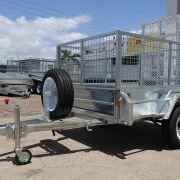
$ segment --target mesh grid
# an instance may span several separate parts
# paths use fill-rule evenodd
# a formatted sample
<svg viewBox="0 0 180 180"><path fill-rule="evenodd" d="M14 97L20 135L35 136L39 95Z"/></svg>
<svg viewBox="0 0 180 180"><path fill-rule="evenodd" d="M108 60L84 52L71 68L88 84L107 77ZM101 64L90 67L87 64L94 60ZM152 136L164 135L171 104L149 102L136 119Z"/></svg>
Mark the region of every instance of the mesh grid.
<svg viewBox="0 0 180 180"><path fill-rule="evenodd" d="M22 74L35 73L35 74L44 73L48 70L55 67L55 60L49 60L33 59L26 59L24 60L7 60L7 72L10 72Z"/></svg>
<svg viewBox="0 0 180 180"><path fill-rule="evenodd" d="M170 17L156 21L146 23L142 25L142 31L143 35L152 36L174 41L179 41L179 33L180 19L180 15L178 15L176 16Z"/></svg>
<svg viewBox="0 0 180 180"><path fill-rule="evenodd" d="M97 84L101 83L113 85L116 85L117 81L120 81L121 86L156 86L175 85L179 85L178 79L180 79L179 64L179 47L178 43L161 39L126 32L118 31L120 33L116 33L104 36L99 36L96 38L90 38L78 41L75 41L75 43L65 43L65 45L60 45L61 49L61 67L67 71L71 76L73 82L78 83L82 83L86 84L90 83ZM121 65L117 68L117 63ZM117 54L120 59L116 58ZM162 23L163 27L166 25Z"/></svg>
<svg viewBox="0 0 180 180"><path fill-rule="evenodd" d="M81 80L81 62L80 64L81 60L81 43L79 42L80 43L76 43L70 44L66 46L61 48L61 54L62 52L61 59L61 68L66 70L70 75L73 82L79 83Z"/></svg>
<svg viewBox="0 0 180 180"><path fill-rule="evenodd" d="M109 35L111 36L107 36L85 41L84 40L83 44L79 43L72 44L64 46L61 47L62 56L61 61L61 68L65 69L71 76L74 82L93 83L104 83L115 82L115 74L113 66L115 66L116 39L116 35ZM83 76L81 76L81 72L83 72Z"/></svg>
<svg viewBox="0 0 180 180"><path fill-rule="evenodd" d="M176 15L176 16L169 17L159 20L143 24L142 29L143 36L144 35L146 35L150 36L157 37L169 40L180 42L180 15ZM169 73L171 73L170 76L171 76L170 81L170 85L179 85L180 83L180 74L179 70L180 66L180 46L175 44L172 44L172 52L169 52L172 54L171 59L171 69ZM167 69L169 68L167 63L165 63L164 73L167 73L168 71ZM170 55L168 53L164 53L164 57L166 58ZM162 69L160 73L162 73L163 70ZM164 65L159 65L162 66Z"/></svg>
<svg viewBox="0 0 180 180"><path fill-rule="evenodd" d="M100 37L100 38L84 41L84 82L87 83L106 83L115 82L115 74L114 70L116 53L116 47L115 49L116 43L116 35L109 35L111 36Z"/></svg>

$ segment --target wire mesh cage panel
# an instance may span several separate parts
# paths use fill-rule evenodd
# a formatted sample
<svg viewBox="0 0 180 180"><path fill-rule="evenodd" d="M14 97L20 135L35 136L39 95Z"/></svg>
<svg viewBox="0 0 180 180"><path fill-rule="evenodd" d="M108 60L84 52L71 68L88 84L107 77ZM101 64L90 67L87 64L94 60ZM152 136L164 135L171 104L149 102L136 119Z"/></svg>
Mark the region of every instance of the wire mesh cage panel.
<svg viewBox="0 0 180 180"><path fill-rule="evenodd" d="M83 53L84 61L84 82L87 83L114 83L115 81L115 68L116 46L116 34L112 34L114 35L109 35L90 40L86 40L83 44L84 48L84 55Z"/></svg>
<svg viewBox="0 0 180 180"><path fill-rule="evenodd" d="M142 26L142 34L145 35L149 36L162 38L168 40L177 41L175 42L180 42L180 15L176 15L176 16L169 17L155 21L144 23ZM170 59L171 57L171 67L170 65L169 67L170 62L165 66L167 67L161 70L160 74L162 74L164 70L164 73L167 73L167 69L169 69L170 77L169 81L170 80L169 84L172 85L179 85L180 78L180 74L179 70L180 66L180 48L179 44L172 44L172 52L169 53L171 54L165 53L163 53L161 59L164 57L167 58L168 55ZM163 66L162 64L161 67Z"/></svg>
<svg viewBox="0 0 180 180"><path fill-rule="evenodd" d="M80 57L81 51L81 43L79 42L77 43L68 44L68 45L61 48L62 57L61 60L61 68L66 70L70 75L73 82L81 82L81 61Z"/></svg>
<svg viewBox="0 0 180 180"><path fill-rule="evenodd" d="M66 44L64 47L62 44L61 49L62 54L61 57L61 68L65 69L71 76L74 82L89 83L104 83L115 82L115 75L114 68L115 64L116 48L115 49L116 43L116 34L109 34L111 35L101 36L99 37L77 42L75 43Z"/></svg>
<svg viewBox="0 0 180 180"><path fill-rule="evenodd" d="M157 37L165 39L174 41L178 41L179 43L180 37L180 15L176 15L176 16L169 17L155 21L144 23L142 26L142 34L145 35L150 36Z"/></svg>
<svg viewBox="0 0 180 180"><path fill-rule="evenodd" d="M175 85L175 81L177 80L178 76L177 70L178 70L177 66L179 61L179 49L177 43L175 42L166 41L162 39L139 35L131 34L122 31L122 55L121 74L121 78L122 86L130 86L134 85L139 86L156 86L171 85Z"/></svg>
<svg viewBox="0 0 180 180"><path fill-rule="evenodd" d="M180 46L178 42L167 40L160 38L147 36L120 31L117 31L97 36L62 44L58 46L61 49L58 49L61 59L60 57L61 68L65 69L71 76L74 83L89 84L93 83L95 85L101 84L112 85L120 88L121 86L125 87L130 86L156 86L179 85L179 70Z"/></svg>
<svg viewBox="0 0 180 180"><path fill-rule="evenodd" d="M34 74L44 73L48 70L55 67L55 60L45 59L24 59L22 60L7 60L7 72L11 72L16 73L23 74L36 73Z"/></svg>

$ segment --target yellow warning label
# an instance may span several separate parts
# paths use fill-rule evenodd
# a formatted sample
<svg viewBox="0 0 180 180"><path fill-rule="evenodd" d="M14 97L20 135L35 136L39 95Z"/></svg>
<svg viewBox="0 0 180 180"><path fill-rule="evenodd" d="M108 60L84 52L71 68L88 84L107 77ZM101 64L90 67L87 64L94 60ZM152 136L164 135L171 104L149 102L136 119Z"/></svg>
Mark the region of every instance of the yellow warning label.
<svg viewBox="0 0 180 180"><path fill-rule="evenodd" d="M127 51L130 52L141 52L142 48L142 46L143 44L144 51L148 51L159 50L159 41L151 40L144 40L142 44L142 40L141 38L130 38L127 43ZM165 47L165 43L160 42L162 43L160 45L161 49L164 49Z"/></svg>

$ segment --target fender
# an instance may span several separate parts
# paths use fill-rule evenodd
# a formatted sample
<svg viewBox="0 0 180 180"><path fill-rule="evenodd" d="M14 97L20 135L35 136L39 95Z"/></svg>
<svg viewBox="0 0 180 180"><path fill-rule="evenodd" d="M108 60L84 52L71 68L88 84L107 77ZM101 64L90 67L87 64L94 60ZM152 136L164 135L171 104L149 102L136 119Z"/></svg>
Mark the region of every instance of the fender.
<svg viewBox="0 0 180 180"><path fill-rule="evenodd" d="M180 94L179 93L175 94L172 98L171 96L170 102L170 106L169 109L166 114L163 118L164 120L168 120L170 117L177 102L180 102Z"/></svg>

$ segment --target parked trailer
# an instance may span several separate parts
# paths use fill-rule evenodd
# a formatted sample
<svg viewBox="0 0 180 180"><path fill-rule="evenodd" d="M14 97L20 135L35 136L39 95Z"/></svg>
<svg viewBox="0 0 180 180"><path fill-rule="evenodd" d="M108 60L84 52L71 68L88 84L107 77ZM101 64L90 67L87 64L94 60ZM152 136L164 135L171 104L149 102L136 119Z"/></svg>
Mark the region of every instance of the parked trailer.
<svg viewBox="0 0 180 180"><path fill-rule="evenodd" d="M51 59L33 58L28 58L30 59L26 59L20 60L21 59L15 60L7 60L7 72L12 73L19 75L25 76L32 79L33 83L33 84L31 87L31 92L35 94L41 94L41 83L45 72L50 69L55 67L55 60Z"/></svg>
<svg viewBox="0 0 180 180"><path fill-rule="evenodd" d="M180 60L179 51L180 43L162 39L120 31L116 31L74 41L61 44L57 46L57 69L51 69L45 73L42 81L43 89L42 97L44 110L44 116L20 121L20 107L17 105L14 106L14 123L8 123L0 126L0 134L6 136L7 139L13 139L15 142L15 161L20 164L26 164L30 162L32 156L30 151L22 148L20 143L20 139L26 137L28 133L39 131L56 130L86 127L88 131L91 131L90 127L99 125L120 124L132 126L134 122L148 120L153 122L159 127L161 127L163 136L167 144L174 148L180 148L180 87L176 65ZM111 59L112 50L107 48L105 52L98 52L99 44L105 44L114 43L115 40L115 46L113 60L114 69L110 71L103 64L107 59ZM62 56L62 50L67 50L74 54L78 54L79 59L74 59L64 62ZM141 40L141 49L139 43L132 43L134 51L128 49L128 41L132 41L133 37ZM129 68L135 61L134 56L138 54L139 61L137 65L136 70ZM78 116L85 118L83 121L74 121L68 118ZM123 67L123 59L128 55L128 68L125 67L126 62ZM133 76L138 74L138 81L134 81ZM96 53L88 54L86 52L92 50ZM9 98L4 100L8 104ZM104 77L108 71L109 75ZM136 52L140 48L140 51Z"/></svg>
<svg viewBox="0 0 180 180"><path fill-rule="evenodd" d="M6 95L11 94L25 97L29 97L30 95L30 88L32 87L33 83L32 79L22 75L20 75L13 73L0 73L0 94Z"/></svg>

